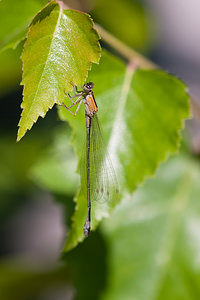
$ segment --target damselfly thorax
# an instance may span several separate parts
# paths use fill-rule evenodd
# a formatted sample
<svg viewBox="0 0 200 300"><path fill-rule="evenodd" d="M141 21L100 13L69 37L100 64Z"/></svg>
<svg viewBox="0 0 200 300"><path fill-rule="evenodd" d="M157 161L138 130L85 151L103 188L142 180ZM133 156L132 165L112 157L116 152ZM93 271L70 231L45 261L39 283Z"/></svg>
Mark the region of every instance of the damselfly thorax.
<svg viewBox="0 0 200 300"><path fill-rule="evenodd" d="M86 114L88 116L91 118L93 118L96 114L98 112L98 108L92 91L90 91L84 98L83 102L84 102Z"/></svg>

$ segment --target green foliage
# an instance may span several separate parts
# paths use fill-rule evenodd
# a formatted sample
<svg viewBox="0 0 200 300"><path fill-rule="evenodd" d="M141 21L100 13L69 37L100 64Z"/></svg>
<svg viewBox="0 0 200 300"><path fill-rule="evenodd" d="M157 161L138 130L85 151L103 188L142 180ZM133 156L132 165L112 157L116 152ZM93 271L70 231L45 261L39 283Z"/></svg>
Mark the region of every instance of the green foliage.
<svg viewBox="0 0 200 300"><path fill-rule="evenodd" d="M21 72L22 66L20 58L22 48L20 44L15 50L9 49L0 54L0 64L1 68L0 69L0 95L1 97L12 90L19 86L21 78Z"/></svg>
<svg viewBox="0 0 200 300"><path fill-rule="evenodd" d="M128 193L132 193L144 180L148 176L152 175L155 171L159 163L165 160L168 155L177 151L180 139L179 131L183 128L183 121L189 114L188 98L185 85L175 77L159 70L153 71L145 71L139 70L132 72L130 68L108 54L104 53L98 71L95 66L90 74L90 79L94 81L96 85L94 90L99 109L99 117L105 137L105 141L109 151L116 170L120 188L120 196L118 202ZM78 194L76 198L77 205L73 218L72 227L69 233L65 249L68 250L72 248L80 241L84 238L82 229L86 218L86 199L82 199L82 194ZM82 155L80 149L83 149L82 142L85 132L85 126L84 107L79 113L76 119L65 109L60 107L60 115L62 119L68 121L73 130L73 143L80 162ZM109 215L113 208L106 203L93 202L92 209L92 229L94 230L99 222L102 218Z"/></svg>
<svg viewBox="0 0 200 300"><path fill-rule="evenodd" d="M53 143L37 160L37 161L31 169L31 176L34 181L40 186L54 193L65 195L65 196L72 195L76 192L79 180L78 176L75 172L76 165L76 161L73 149L69 142L71 131L65 126L59 126L53 134Z"/></svg>
<svg viewBox="0 0 200 300"><path fill-rule="evenodd" d="M25 199L33 189L33 183L30 177L29 173L31 168L33 164L36 164L38 158L47 146L49 144L50 136L42 133L40 129L40 134L34 132L33 134L29 136L23 141L19 144L16 144L15 137L15 133L11 136L1 136L0 145L1 160L0 161L0 174L3 174L0 177L0 227L5 221L6 223L12 214L16 212L23 203L29 199Z"/></svg>
<svg viewBox="0 0 200 300"><path fill-rule="evenodd" d="M23 110L19 124L18 141L23 137L27 130L31 128L34 122L36 122L39 116L44 117L47 111L56 103L62 103L65 96L64 91L70 91L72 88L71 82L77 85L82 85L86 78L92 62L98 63L100 56L100 47L98 41L99 37L97 33L93 28L93 23L91 19L88 15L72 10L64 10L61 2L52 1L35 17L30 26L27 40L25 44L22 56L23 64L23 76L22 83L24 86L24 97L22 105Z"/></svg>
<svg viewBox="0 0 200 300"><path fill-rule="evenodd" d="M62 210L66 214L64 222L69 230L64 247L63 266L52 265L40 270L27 268L21 263L17 265L12 261L8 263L0 263L0 298L7 300L40 298L45 293L66 285L76 294L76 299L89 299L178 300L198 300L200 294L199 241L199 166L194 159L185 154L171 159L160 167L154 179L147 179L153 176L160 163L165 161L168 156L177 152L180 144L180 131L184 126L184 121L189 115L189 106L186 86L174 76L160 70L136 70L135 65L139 67L152 67L153 65L133 50L124 45L124 49L115 49L130 61L126 64L104 51L99 66L94 65L87 79L92 63L98 64L101 52L98 33L94 30L92 21L89 15L70 9L66 9L62 1L28 0L17 1L3 0L0 3L0 91L1 95L14 86L19 81L21 64L19 58L23 44L26 37L22 55L24 95L22 106L23 110L19 125L18 140L22 138L28 129L56 103L72 104L64 92L72 92L72 82L80 88L85 81L92 81L95 85L94 92L98 107L98 116L102 129L106 148L110 155L118 180L120 193L114 204L106 203L92 202L92 231L90 237L80 244L84 240L83 227L86 217L87 201L79 191L80 187L79 172L85 146L85 112L83 104L75 119L64 107L58 107L60 119L69 123L71 130L65 125L58 126L54 134L51 126L44 132L29 135L19 144L13 144L13 138L1 138L0 145L1 160L0 165L1 176L0 181L0 221L3 225L23 201L30 200L24 197L38 186L52 192L56 201L62 204ZM96 0L92 12L95 20L127 44L143 50L147 49L148 39L148 20L144 9L138 1L126 0ZM110 47L123 47L119 42ZM14 48L22 41L15 51L6 48ZM105 217L100 227L96 230L99 223ZM71 199L76 192L75 203ZM52 137L54 142L49 146Z"/></svg>
<svg viewBox="0 0 200 300"><path fill-rule="evenodd" d="M34 270L29 266L28 268L23 261L19 262L20 261L8 261L0 262L0 299L9 300L20 300L35 299L39 296L43 295L47 290L51 290L51 294L54 290L56 291L58 286L62 287L66 286L68 274L67 269L62 266L53 266L47 270L43 267L38 270Z"/></svg>
<svg viewBox="0 0 200 300"><path fill-rule="evenodd" d="M0 290L3 295L2 299L9 300L14 298L25 299L37 295L43 289L63 281L71 283L77 292L76 299L99 299L103 300L122 299L144 300L148 299L157 300L181 299L188 300L199 300L200 291L199 286L200 281L199 254L200 250L199 237L199 217L200 207L199 198L200 188L199 184L200 176L200 169L197 161L186 155L180 155L170 159L160 167L155 177L146 181L143 187L139 188L136 193L125 198L115 210L109 219L103 221L99 231L92 233L90 238L86 239L84 243L63 257L68 267L64 272L56 268L48 271L24 270L20 266L1 264L0 273ZM90 282L90 288L88 291L88 282Z"/></svg>
<svg viewBox="0 0 200 300"><path fill-rule="evenodd" d="M28 26L31 20L34 16L42 7L47 1L45 0L22 0L18 1L8 0L2 0L0 3L0 51L9 48L15 48L22 39L25 39Z"/></svg>
<svg viewBox="0 0 200 300"><path fill-rule="evenodd" d="M147 12L145 8L139 1L131 0L123 0L125 1L117 0L109 0L111 1L103 0L98 0L91 4L94 6L91 12L92 16L97 24L101 24L104 28L110 32L115 36L128 45L135 48L143 51L147 50L149 46L152 41L152 33L150 33L151 24ZM151 37L151 42L150 39L150 35Z"/></svg>
<svg viewBox="0 0 200 300"><path fill-rule="evenodd" d="M199 238L199 232L200 204L199 200L200 188L199 184L200 176L200 170L198 162L186 156L178 156L163 165L157 173L155 179L148 180L143 187L139 189L131 199L125 199L118 207L109 219L105 220L102 227L102 233L105 237L109 254L107 258L109 274L107 287L101 300L124 299L143 300L147 299L158 300L178 299L191 300L199 299L200 291L200 279L199 256L200 249Z"/></svg>

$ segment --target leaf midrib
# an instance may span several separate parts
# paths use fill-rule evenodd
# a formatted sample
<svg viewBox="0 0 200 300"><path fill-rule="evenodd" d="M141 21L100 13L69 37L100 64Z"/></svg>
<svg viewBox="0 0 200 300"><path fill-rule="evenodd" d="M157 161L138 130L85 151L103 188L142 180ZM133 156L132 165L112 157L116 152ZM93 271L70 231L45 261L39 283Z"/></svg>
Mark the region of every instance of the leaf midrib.
<svg viewBox="0 0 200 300"><path fill-rule="evenodd" d="M127 65L125 72L124 80L122 86L122 90L118 105L118 106L114 120L109 142L108 149L110 149L114 148L116 152L117 147L117 143L118 145L120 143L121 135L119 137L119 134L116 135L117 130L120 123L122 123L123 119L123 114L126 102L127 101L130 88L132 79L134 72L134 70L130 71L129 65L128 67ZM118 136L117 140L116 141L115 137Z"/></svg>

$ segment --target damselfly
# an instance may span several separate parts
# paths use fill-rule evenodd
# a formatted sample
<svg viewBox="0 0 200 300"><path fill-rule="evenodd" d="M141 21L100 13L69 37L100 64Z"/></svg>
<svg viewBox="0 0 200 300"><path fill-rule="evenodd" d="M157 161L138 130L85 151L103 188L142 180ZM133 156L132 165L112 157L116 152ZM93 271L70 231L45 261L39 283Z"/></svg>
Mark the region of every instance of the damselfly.
<svg viewBox="0 0 200 300"><path fill-rule="evenodd" d="M89 235L91 227L91 201L99 201L97 200L115 202L117 197L118 191L118 186L116 176L110 160L106 150L105 149L97 115L98 109L94 96L92 89L94 88L94 84L91 81L83 85L83 91L77 91L77 88L74 84L74 95L67 94L73 105L67 106L63 103L63 105L72 115L76 116L82 102L83 102L85 107L86 125L86 163L82 172L81 177L82 190L85 191L85 195L87 195L87 215L85 224L83 228L84 235L87 236ZM77 105L75 113L73 113L70 109ZM86 176L86 182L83 180ZM78 98L74 101L73 100L74 98Z"/></svg>

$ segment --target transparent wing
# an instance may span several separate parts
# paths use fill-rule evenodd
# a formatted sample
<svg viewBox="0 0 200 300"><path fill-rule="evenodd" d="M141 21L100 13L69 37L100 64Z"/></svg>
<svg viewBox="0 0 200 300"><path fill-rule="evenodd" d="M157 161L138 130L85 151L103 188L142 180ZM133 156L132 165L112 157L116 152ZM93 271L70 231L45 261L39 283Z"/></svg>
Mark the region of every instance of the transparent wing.
<svg viewBox="0 0 200 300"><path fill-rule="evenodd" d="M92 120L91 126L90 141L90 189L91 201L108 202L110 206L114 205L117 201L119 191L118 184L114 169L111 162L110 158L106 150L100 126L97 115ZM82 190L86 196L87 194L87 183L86 176L87 172L86 165L86 146L85 148L85 153L81 163L81 180Z"/></svg>

